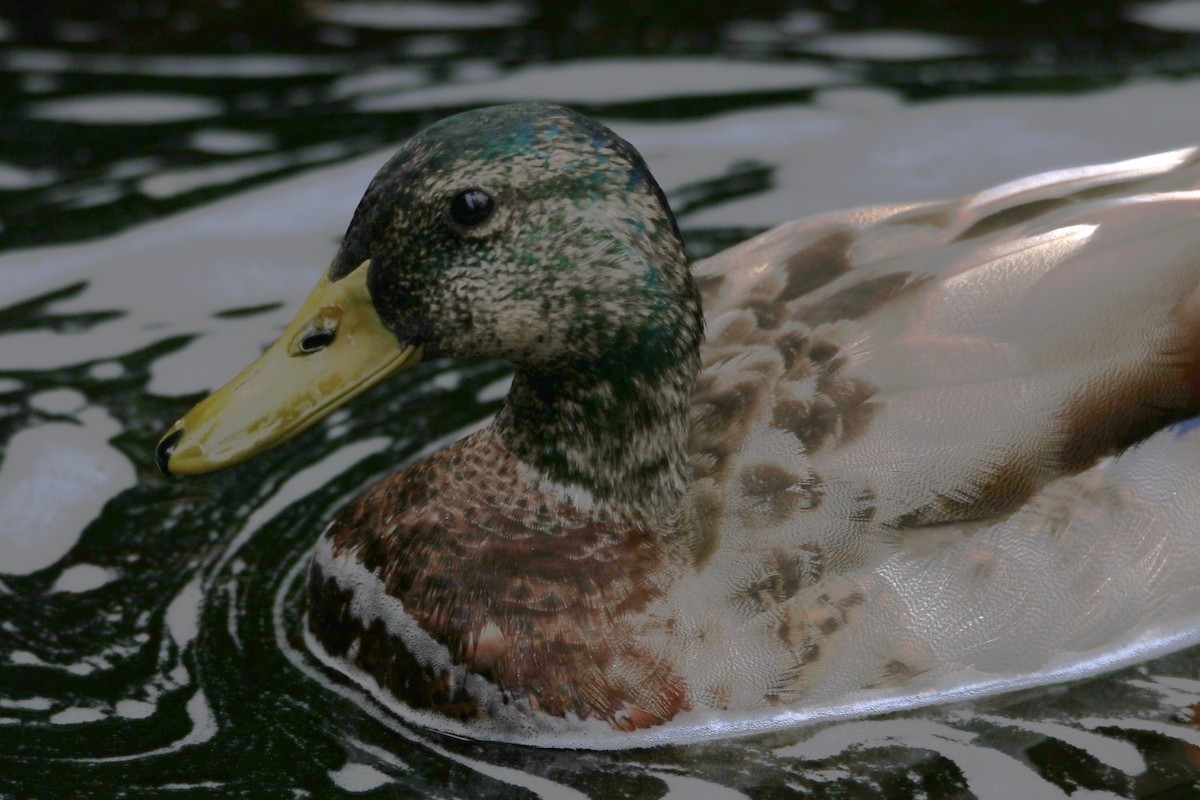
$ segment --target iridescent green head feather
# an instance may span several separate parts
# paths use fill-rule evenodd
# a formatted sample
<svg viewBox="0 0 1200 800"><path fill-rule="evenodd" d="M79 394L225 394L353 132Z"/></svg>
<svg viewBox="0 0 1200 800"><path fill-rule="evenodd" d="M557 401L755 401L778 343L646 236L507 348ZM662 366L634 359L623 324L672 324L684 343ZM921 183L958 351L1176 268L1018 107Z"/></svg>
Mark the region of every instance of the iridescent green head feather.
<svg viewBox="0 0 1200 800"><path fill-rule="evenodd" d="M538 103L473 110L437 123L413 138L379 173L365 194L329 272L334 281L370 259L369 287L380 315L402 341L424 344L426 354L481 355L506 358L521 366L544 367L582 355L594 357L623 337L636 348L642 336L657 345L665 328L692 327L682 317L691 294L679 234L662 194L635 149L600 125L567 109ZM450 212L456 196L479 189L495 202L491 216L473 228L456 224Z"/></svg>

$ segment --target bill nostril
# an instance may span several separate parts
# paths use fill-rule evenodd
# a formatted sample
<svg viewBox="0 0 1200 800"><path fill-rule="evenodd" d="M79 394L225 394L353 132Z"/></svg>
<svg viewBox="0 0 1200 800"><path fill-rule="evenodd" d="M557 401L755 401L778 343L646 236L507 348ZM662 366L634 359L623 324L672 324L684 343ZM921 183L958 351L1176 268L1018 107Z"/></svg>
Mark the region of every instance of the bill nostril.
<svg viewBox="0 0 1200 800"><path fill-rule="evenodd" d="M157 466L164 475L169 477L173 476L168 467L170 457L183 434L184 430L181 428L164 437L157 445L155 453L155 458Z"/></svg>
<svg viewBox="0 0 1200 800"><path fill-rule="evenodd" d="M333 341L335 334L334 330L330 328L319 328L310 332L303 337L300 342L300 348L302 352L308 354L313 353L325 348Z"/></svg>

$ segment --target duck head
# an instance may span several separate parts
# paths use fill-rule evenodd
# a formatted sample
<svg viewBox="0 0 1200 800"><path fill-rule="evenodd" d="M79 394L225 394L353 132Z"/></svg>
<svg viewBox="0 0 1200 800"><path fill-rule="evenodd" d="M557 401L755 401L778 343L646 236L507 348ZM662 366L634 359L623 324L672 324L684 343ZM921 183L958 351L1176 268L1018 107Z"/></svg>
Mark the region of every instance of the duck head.
<svg viewBox="0 0 1200 800"><path fill-rule="evenodd" d="M449 118L416 135L379 171L364 195L332 264L279 340L255 363L176 422L159 444L156 460L167 475L201 473L237 463L300 432L364 390L428 357L488 357L510 360L518 369L517 383L545 396L574 380L634 385L636 374L658 374L664 364L689 363L679 384L690 384L702 328L700 306L678 230L662 192L634 148L596 122L563 108L536 103L475 110ZM516 408L508 417L540 413Z"/></svg>

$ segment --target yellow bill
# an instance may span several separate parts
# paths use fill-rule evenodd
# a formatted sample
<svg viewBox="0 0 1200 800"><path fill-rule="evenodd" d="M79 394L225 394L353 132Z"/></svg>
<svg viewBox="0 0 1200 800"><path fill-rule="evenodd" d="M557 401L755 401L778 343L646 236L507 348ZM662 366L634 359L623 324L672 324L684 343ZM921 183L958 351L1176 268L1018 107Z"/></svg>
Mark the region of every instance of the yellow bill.
<svg viewBox="0 0 1200 800"><path fill-rule="evenodd" d="M368 260L351 273L334 283L324 276L280 338L261 357L228 384L207 397L174 424L157 446L156 459L164 474L199 474L239 463L298 434L341 405L386 378L420 362L421 347L402 344L382 323L370 297L365 278L370 264Z"/></svg>

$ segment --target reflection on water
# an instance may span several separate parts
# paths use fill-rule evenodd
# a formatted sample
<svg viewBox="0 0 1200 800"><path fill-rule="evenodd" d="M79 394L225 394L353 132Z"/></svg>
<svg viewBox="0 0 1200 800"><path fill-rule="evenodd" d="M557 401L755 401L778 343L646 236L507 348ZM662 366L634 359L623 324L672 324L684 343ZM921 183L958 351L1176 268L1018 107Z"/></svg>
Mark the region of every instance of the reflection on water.
<svg viewBox="0 0 1200 800"><path fill-rule="evenodd" d="M322 521L391 466L458 437L494 412L509 375L503 364L427 364L250 466L188 482L164 482L152 468L152 445L165 424L259 353L315 282L366 183L395 142L424 122L475 103L531 98L578 102L639 146L669 193L694 250L700 254L784 219L850 205L953 195L1050 167L1110 160L1187 144L1200 137L1200 26L1185 2L1095 7L1090 16L1049 18L1034 4L945 5L936 19L919 3L814 4L798 12L767 1L729 13L690 5L656 14L612 2L577 8L500 1L470 4L329 2L308 11L279 4L177 2L158 3L131 17L78 1L0 21L4 149L0 154L0 552L0 797L204 796L589 797L1036 797L1191 796L1197 789L1200 651L1187 651L1102 679L967 705L804 729L758 739L623 753L562 753L455 741L408 728L314 658L300 635L302 570Z"/></svg>

